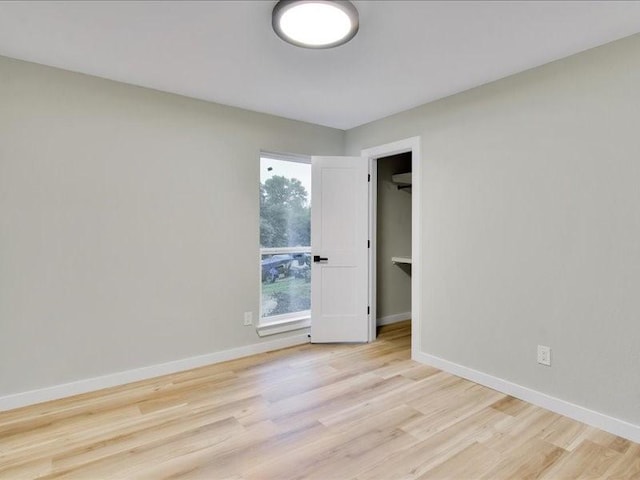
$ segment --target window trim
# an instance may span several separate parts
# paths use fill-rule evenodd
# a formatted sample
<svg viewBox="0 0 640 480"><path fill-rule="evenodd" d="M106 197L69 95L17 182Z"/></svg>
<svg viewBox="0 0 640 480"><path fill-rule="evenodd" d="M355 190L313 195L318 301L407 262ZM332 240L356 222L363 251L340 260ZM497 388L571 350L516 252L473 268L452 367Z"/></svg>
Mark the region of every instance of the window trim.
<svg viewBox="0 0 640 480"><path fill-rule="evenodd" d="M310 310L300 312L294 312L290 314L281 315L273 317L267 317L265 318L288 317L279 320L275 320L267 323L260 321L256 328L256 329L260 337L291 331L308 328L311 326Z"/></svg>
<svg viewBox="0 0 640 480"><path fill-rule="evenodd" d="M298 163L311 164L311 156L307 155L287 153L278 153L265 150L260 150L260 159L265 158L275 160L287 161L294 162Z"/></svg>

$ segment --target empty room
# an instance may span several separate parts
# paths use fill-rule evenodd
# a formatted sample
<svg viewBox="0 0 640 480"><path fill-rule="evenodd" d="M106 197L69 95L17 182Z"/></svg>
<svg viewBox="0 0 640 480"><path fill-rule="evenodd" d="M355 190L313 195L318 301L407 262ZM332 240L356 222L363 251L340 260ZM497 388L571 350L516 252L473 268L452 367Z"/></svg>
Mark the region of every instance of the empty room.
<svg viewBox="0 0 640 480"><path fill-rule="evenodd" d="M640 1L443 1L364 0L70 1L0 1L0 479L409 479L640 478Z"/></svg>

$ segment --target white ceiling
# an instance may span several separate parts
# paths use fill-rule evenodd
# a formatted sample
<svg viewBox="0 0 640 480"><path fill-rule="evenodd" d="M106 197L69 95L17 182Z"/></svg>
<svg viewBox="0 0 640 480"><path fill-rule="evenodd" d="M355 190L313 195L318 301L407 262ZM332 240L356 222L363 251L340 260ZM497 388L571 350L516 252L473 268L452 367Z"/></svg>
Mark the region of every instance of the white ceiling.
<svg viewBox="0 0 640 480"><path fill-rule="evenodd" d="M283 42L271 30L270 17L275 1L132 1L0 2L0 54L97 76L304 121L346 129L519 72L640 31L640 2L525 1L521 2L497 1L444 2L410 1L355 1L360 14L360 31L349 44L330 50L299 49Z"/></svg>

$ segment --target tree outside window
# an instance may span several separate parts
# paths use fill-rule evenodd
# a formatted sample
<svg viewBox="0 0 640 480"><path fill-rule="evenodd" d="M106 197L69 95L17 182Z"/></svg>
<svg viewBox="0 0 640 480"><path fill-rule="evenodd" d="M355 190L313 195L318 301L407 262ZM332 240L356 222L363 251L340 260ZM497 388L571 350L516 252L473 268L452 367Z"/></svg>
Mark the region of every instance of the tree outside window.
<svg viewBox="0 0 640 480"><path fill-rule="evenodd" d="M303 313L310 310L311 292L310 286L311 274L310 225L310 190L311 164L262 157L261 163L260 206L260 227L262 298L261 313L262 318Z"/></svg>

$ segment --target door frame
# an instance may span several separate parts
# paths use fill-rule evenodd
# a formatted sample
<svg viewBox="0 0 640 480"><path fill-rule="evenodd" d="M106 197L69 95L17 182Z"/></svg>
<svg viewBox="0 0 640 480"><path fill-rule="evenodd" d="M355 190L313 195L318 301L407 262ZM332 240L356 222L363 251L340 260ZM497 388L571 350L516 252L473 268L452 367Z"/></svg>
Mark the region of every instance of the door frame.
<svg viewBox="0 0 640 480"><path fill-rule="evenodd" d="M411 333L412 337L411 346L412 358L415 359L419 351L420 339L420 325L422 308L421 295L421 234L422 230L421 199L421 139L419 135L405 139L361 150L361 155L368 160L371 179L369 189L369 237L371 241L371 247L369 251L369 303L370 307L369 326L369 342L375 341L377 329L376 298L376 233L377 211L377 159L403 153L411 152L412 156L412 216L411 251L412 261L411 284Z"/></svg>

